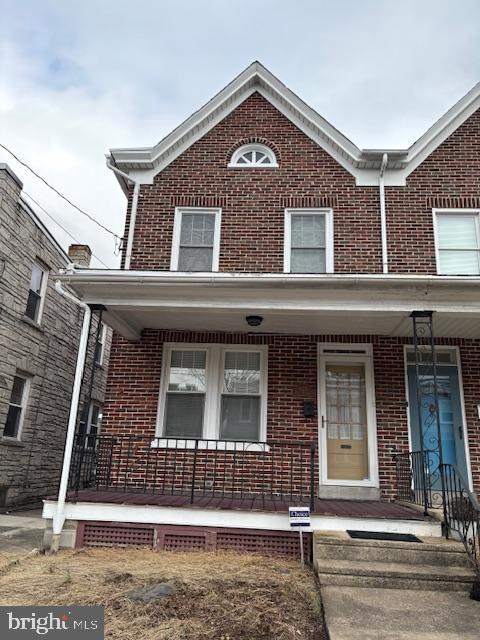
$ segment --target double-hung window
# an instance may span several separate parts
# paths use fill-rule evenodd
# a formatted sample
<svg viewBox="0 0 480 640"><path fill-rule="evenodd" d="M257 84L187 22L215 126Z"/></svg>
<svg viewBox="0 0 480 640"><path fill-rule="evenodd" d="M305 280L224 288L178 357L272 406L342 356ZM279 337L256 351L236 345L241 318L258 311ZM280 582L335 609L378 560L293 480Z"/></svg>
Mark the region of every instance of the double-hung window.
<svg viewBox="0 0 480 640"><path fill-rule="evenodd" d="M205 272L218 271L219 260L220 230L221 210L209 208L177 208L175 214L171 263L171 271L198 272Z"/></svg>
<svg viewBox="0 0 480 640"><path fill-rule="evenodd" d="M223 357L223 385L221 403L220 438L231 440L259 441L259 433L261 406L261 352L249 351L225 351Z"/></svg>
<svg viewBox="0 0 480 640"><path fill-rule="evenodd" d="M265 440L266 391L266 351L264 347L251 346L245 347L214 345L167 345L164 350L165 366L160 403L158 436L168 438L196 438L210 440L257 442Z"/></svg>
<svg viewBox="0 0 480 640"><path fill-rule="evenodd" d="M107 331L106 325L102 321L98 333L98 339L95 346L95 364L100 365L104 364L103 363Z"/></svg>
<svg viewBox="0 0 480 640"><path fill-rule="evenodd" d="M206 366L207 350L175 349L170 352L170 360L168 370L168 384L166 392L165 407L164 435L178 437L202 437L204 420L206 388Z"/></svg>
<svg viewBox="0 0 480 640"><path fill-rule="evenodd" d="M37 260L33 265L32 269L30 285L25 313L26 316L38 324L41 318L46 287L48 269L39 262Z"/></svg>
<svg viewBox="0 0 480 640"><path fill-rule="evenodd" d="M437 270L440 275L480 275L480 235L479 222L480 210L434 210L434 217L436 236Z"/></svg>
<svg viewBox="0 0 480 640"><path fill-rule="evenodd" d="M317 274L333 272L333 214L331 209L287 209L285 213L284 271L288 273L310 273Z"/></svg>
<svg viewBox="0 0 480 640"><path fill-rule="evenodd" d="M6 437L19 439L20 437L27 399L29 378L23 375L17 373L14 377L7 416L3 431L3 436Z"/></svg>
<svg viewBox="0 0 480 640"><path fill-rule="evenodd" d="M83 436L85 436L85 446L91 448L96 447L96 438L99 434L101 429L102 415L103 411L100 403L96 401L91 401L88 409L88 413L85 420L81 420L79 426L79 433Z"/></svg>

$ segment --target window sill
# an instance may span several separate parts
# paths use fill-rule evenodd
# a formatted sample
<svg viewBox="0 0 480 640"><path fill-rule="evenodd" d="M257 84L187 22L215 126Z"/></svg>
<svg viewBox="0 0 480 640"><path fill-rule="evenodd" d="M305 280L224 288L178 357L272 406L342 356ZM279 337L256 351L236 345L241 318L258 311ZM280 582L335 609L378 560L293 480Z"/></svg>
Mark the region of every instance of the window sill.
<svg viewBox="0 0 480 640"><path fill-rule="evenodd" d="M0 445L7 446L22 448L25 446L25 443L15 438L6 436L0 436Z"/></svg>
<svg viewBox="0 0 480 640"><path fill-rule="evenodd" d="M34 321L30 318L25 315L21 317L21 321L42 333L44 332L44 328L38 323Z"/></svg>
<svg viewBox="0 0 480 640"><path fill-rule="evenodd" d="M259 442L229 441L198 439L197 450L229 451L240 452L270 452L270 447L267 443ZM195 439L158 438L151 441L151 448L164 449L175 449L180 450L191 449L195 449Z"/></svg>

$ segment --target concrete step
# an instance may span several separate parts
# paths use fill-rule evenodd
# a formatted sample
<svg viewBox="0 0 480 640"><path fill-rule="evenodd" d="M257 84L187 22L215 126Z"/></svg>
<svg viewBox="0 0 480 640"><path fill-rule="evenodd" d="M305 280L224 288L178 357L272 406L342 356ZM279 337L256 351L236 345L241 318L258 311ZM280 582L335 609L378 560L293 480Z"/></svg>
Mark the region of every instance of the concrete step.
<svg viewBox="0 0 480 640"><path fill-rule="evenodd" d="M445 566L470 567L469 559L462 544L458 542L448 541L442 539L434 542L431 538L429 542L411 543L387 541L352 539L339 536L328 536L316 534L314 538L315 551L315 558L320 559L402 563L413 565L423 564L435 566Z"/></svg>
<svg viewBox="0 0 480 640"><path fill-rule="evenodd" d="M336 560L319 558L314 561L321 586L338 586L420 590L447 591L469 591L475 579L474 572L471 568L387 562L380 562L349 560Z"/></svg>

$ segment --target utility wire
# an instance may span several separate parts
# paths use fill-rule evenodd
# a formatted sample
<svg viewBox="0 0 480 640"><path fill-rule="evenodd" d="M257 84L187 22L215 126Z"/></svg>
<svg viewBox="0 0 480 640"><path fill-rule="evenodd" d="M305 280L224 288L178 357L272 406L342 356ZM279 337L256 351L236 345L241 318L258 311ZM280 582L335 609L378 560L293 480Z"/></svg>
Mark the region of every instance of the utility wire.
<svg viewBox="0 0 480 640"><path fill-rule="evenodd" d="M18 162L28 170L59 196L78 211L84 215L101 228L108 233L113 236L116 240L121 241L121 238L114 232L109 229L97 220L90 214L75 204L66 196L59 191L29 166L26 162L22 161L19 157L4 145L0 142L0 147L4 149L8 153Z"/></svg>
<svg viewBox="0 0 480 640"><path fill-rule="evenodd" d="M77 239L57 220L41 205L29 193L22 189L22 195L26 196L40 209L61 229L77 244L83 244ZM96 258L98 261L108 269L110 268L105 264L97 255L92 252L92 256Z"/></svg>

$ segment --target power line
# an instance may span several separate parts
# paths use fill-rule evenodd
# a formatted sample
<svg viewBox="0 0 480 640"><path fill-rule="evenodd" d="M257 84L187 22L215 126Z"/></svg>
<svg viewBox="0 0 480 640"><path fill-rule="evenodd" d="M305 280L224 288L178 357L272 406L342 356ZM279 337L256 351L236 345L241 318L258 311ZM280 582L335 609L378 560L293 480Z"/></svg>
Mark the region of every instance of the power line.
<svg viewBox="0 0 480 640"><path fill-rule="evenodd" d="M97 220L90 214L75 204L66 196L59 191L29 166L26 162L22 161L19 157L4 145L0 142L0 147L4 149L8 153L18 162L28 170L59 196L74 208L115 238L116 240L121 241L121 237L109 229Z"/></svg>
<svg viewBox="0 0 480 640"><path fill-rule="evenodd" d="M77 239L57 220L41 205L28 193L24 189L21 194L26 196L40 209L65 233L77 244L83 244ZM92 252L92 256L94 257L103 265L108 269L110 268L105 264L97 255Z"/></svg>

